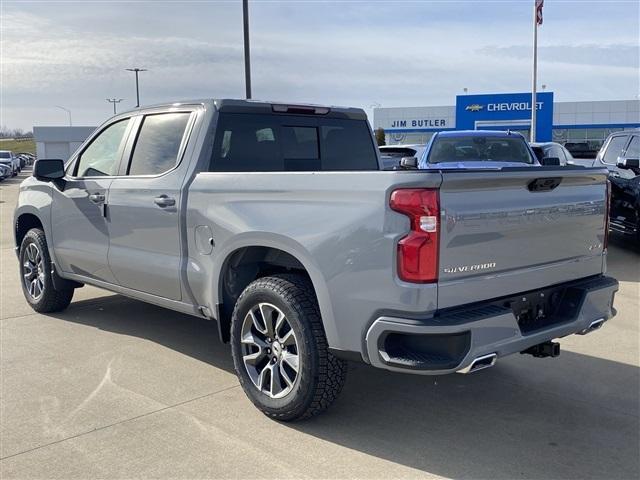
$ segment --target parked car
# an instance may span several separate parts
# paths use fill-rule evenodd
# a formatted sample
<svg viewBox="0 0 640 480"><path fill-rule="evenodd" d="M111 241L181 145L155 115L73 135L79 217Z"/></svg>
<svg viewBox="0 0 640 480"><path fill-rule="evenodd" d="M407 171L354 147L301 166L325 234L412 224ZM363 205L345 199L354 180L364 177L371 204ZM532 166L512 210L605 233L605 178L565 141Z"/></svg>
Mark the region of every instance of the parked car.
<svg viewBox="0 0 640 480"><path fill-rule="evenodd" d="M474 372L492 366L499 358L519 352L541 357L559 355L559 344L552 339L595 331L614 315L613 302L619 283L605 274L607 245L607 171L602 169L520 168L537 162L522 136L493 136L477 146L507 145L509 155L482 157L482 161L508 161L520 167L499 170L459 169L383 171L364 110L306 105L287 105L241 100L201 100L138 109L115 116L96 130L67 162L51 159L37 159L32 176L22 182L14 215L14 234L24 297L36 312L54 312L67 308L77 287L88 284L216 322L222 341L230 342L235 371L248 398L269 417L285 421L308 417L326 409L337 397L345 381L348 359L393 371L431 375Z"/></svg>
<svg viewBox="0 0 640 480"><path fill-rule="evenodd" d="M0 180L4 180L4 179L12 176L12 168L8 165L7 165L0 163Z"/></svg>
<svg viewBox="0 0 640 480"><path fill-rule="evenodd" d="M598 153L598 149L591 146L589 142L566 142L564 146L571 154L574 158L581 159L594 159Z"/></svg>
<svg viewBox="0 0 640 480"><path fill-rule="evenodd" d="M380 152L383 165L383 169L392 169L398 167L400 164L400 160L405 157L411 157L420 158L427 144L409 144L403 145L397 144L399 145L386 145L378 147Z"/></svg>
<svg viewBox="0 0 640 480"><path fill-rule="evenodd" d="M35 160L35 155L32 154L27 152L19 152L15 154L20 158L20 159L24 161L24 166L32 165L34 160Z"/></svg>
<svg viewBox="0 0 640 480"><path fill-rule="evenodd" d="M547 158L558 158L560 165L564 166L568 164L570 165L575 160L571 153L561 144L553 142L541 142L539 143L531 143L530 145L538 160L540 162Z"/></svg>
<svg viewBox="0 0 640 480"><path fill-rule="evenodd" d="M23 168L32 165L33 161L33 157L32 156L25 153L23 153L18 154L18 155L21 160Z"/></svg>
<svg viewBox="0 0 640 480"><path fill-rule="evenodd" d="M26 164L27 165L32 165L35 160L35 155L32 154L27 152L19 152L18 155L25 158Z"/></svg>
<svg viewBox="0 0 640 480"><path fill-rule="evenodd" d="M531 166L541 166L539 162L523 136L517 132L501 131L487 131L476 130L472 131L447 131L434 134L418 162L418 168L423 169L496 168Z"/></svg>
<svg viewBox="0 0 640 480"><path fill-rule="evenodd" d="M12 176L16 176L21 170L18 158L14 154L12 151L4 150L0 150L0 163L6 165L10 166L12 172Z"/></svg>

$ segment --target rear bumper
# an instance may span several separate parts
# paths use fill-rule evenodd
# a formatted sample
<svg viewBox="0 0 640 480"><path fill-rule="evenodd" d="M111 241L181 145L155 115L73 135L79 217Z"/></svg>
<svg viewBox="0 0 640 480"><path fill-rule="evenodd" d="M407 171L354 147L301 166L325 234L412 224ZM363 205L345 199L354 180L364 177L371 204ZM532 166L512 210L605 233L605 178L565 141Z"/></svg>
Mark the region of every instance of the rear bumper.
<svg viewBox="0 0 640 480"><path fill-rule="evenodd" d="M597 326L615 316L613 305L615 293L618 289L618 281L609 277L599 276L532 292L526 292L507 299L500 299L484 302L465 308L439 312L433 318L421 320L383 316L376 319L367 332L365 342L369 361L374 366L388 370L430 375L437 375L465 371L476 358L495 354L498 358L511 354L521 352L532 346L572 334L587 332L594 322L599 322ZM527 324L513 312L515 308L508 305L518 302L520 297L528 300L558 294L557 308L551 316Z"/></svg>

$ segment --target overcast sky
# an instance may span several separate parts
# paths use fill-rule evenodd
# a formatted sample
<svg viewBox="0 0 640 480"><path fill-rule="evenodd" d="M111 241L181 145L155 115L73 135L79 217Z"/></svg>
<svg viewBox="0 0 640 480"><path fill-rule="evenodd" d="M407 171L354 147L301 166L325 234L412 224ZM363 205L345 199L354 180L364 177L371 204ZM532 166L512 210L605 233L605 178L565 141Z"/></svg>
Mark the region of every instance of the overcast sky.
<svg viewBox="0 0 640 480"><path fill-rule="evenodd" d="M466 86L470 93L530 91L532 26L532 0L486 1L341 2L252 0L250 4L253 98L354 106L370 109L374 102L386 106L452 105ZM3 0L1 9L2 125L29 129L34 125L61 125L66 123L66 113L54 107L59 104L72 110L74 125L98 125L111 115L113 107L104 100L108 97L124 98L119 110L135 107L135 77L124 68L136 66L150 70L141 74L141 104L191 98L244 96L241 1L105 2L31 2ZM539 29L539 84L546 84L558 101L637 99L640 92L640 3L636 1L579 1L545 0L544 25Z"/></svg>

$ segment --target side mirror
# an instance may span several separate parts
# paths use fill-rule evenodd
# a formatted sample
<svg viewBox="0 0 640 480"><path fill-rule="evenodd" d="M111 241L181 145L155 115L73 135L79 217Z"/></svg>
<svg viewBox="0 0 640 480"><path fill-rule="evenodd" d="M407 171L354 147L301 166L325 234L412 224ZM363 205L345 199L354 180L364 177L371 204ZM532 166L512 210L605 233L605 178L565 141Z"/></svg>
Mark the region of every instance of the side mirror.
<svg viewBox="0 0 640 480"><path fill-rule="evenodd" d="M403 169L417 169L418 167L418 159L415 157L402 157L400 161L400 167Z"/></svg>
<svg viewBox="0 0 640 480"><path fill-rule="evenodd" d="M616 164L618 168L625 169L639 169L640 167L640 159L636 158L627 158L619 157L617 160Z"/></svg>
<svg viewBox="0 0 640 480"><path fill-rule="evenodd" d="M541 160L541 164L545 166L559 166L561 165L560 160L560 158L556 157L545 157Z"/></svg>
<svg viewBox="0 0 640 480"><path fill-rule="evenodd" d="M39 180L46 181L53 181L62 179L65 175L64 168L64 162L60 159L38 159L35 163L33 169L33 176Z"/></svg>

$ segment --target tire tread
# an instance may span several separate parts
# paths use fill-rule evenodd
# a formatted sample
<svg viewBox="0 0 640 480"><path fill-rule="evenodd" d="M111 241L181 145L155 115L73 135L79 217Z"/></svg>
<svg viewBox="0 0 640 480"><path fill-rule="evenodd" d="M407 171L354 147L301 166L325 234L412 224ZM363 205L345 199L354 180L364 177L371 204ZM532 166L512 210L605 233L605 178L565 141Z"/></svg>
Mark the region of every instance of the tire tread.
<svg viewBox="0 0 640 480"><path fill-rule="evenodd" d="M27 298L29 304L37 313L52 313L61 311L67 308L71 301L74 293L74 288L59 290L55 289L51 277L51 262L48 250L45 233L39 228L33 228L28 231L23 240L21 246L21 252L26 241L32 240L37 243L43 257L46 271L46 286L45 291L39 302L32 302Z"/></svg>

